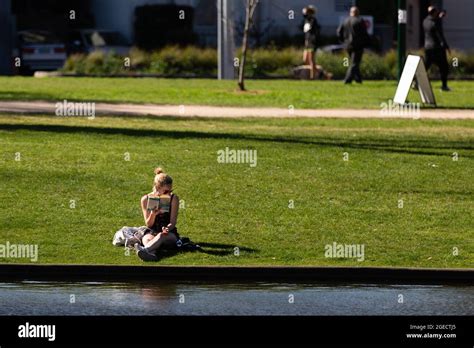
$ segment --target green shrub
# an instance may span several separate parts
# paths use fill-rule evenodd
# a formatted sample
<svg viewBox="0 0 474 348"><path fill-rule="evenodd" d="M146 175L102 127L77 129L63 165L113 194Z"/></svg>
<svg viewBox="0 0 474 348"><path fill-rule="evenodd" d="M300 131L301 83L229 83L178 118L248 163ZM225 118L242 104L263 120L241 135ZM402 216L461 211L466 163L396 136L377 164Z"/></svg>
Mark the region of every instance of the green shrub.
<svg viewBox="0 0 474 348"><path fill-rule="evenodd" d="M212 49L201 49L190 46L186 48L182 48L175 46L169 46L159 51L155 51L149 54L150 58L150 62L145 72L150 73L159 74L167 76L179 75L202 76L217 75L217 52Z"/></svg>
<svg viewBox="0 0 474 348"><path fill-rule="evenodd" d="M284 50L279 50L273 48L269 49L261 49L251 50L249 54L249 63L246 67L247 76L254 78L262 77L281 76L289 76L291 73L291 69L296 66L301 64L302 60L302 54L300 51L293 48L288 48Z"/></svg>
<svg viewBox="0 0 474 348"><path fill-rule="evenodd" d="M332 73L334 79L343 79L345 75L347 70L347 66L345 66L344 61L345 55L340 54L322 53L317 53L316 60L317 64L322 66L325 70Z"/></svg>
<svg viewBox="0 0 474 348"><path fill-rule="evenodd" d="M361 70L362 76L366 79L384 80L391 79L395 78L391 74L390 68L385 64L383 57L373 53L368 53L364 55L364 57L361 66Z"/></svg>
<svg viewBox="0 0 474 348"><path fill-rule="evenodd" d="M71 55L66 61L62 71L80 75L113 75L127 73L124 64L124 58L114 53L109 53L107 54L101 51L95 51L86 56L86 55L79 54Z"/></svg>
<svg viewBox="0 0 474 348"><path fill-rule="evenodd" d="M134 70L140 71L141 70L148 70L150 66L151 62L151 55L146 52L146 51L138 49L139 48L134 47L129 51L131 69Z"/></svg>
<svg viewBox="0 0 474 348"><path fill-rule="evenodd" d="M469 54L461 51L452 50L448 56L449 61L450 65L450 71L453 75L458 76L474 75L474 53Z"/></svg>
<svg viewBox="0 0 474 348"><path fill-rule="evenodd" d="M452 50L448 55L449 70L450 78L460 78L472 76L474 75L474 52L465 52L454 50ZM430 69L430 78L439 78L439 73L438 68L435 66ZM415 51L411 51L410 53L424 57L425 54L423 50L419 50Z"/></svg>
<svg viewBox="0 0 474 348"><path fill-rule="evenodd" d="M63 68L62 70L69 73L78 74L85 74L85 62L86 56L82 54L74 54L70 56L69 56L65 63Z"/></svg>
<svg viewBox="0 0 474 348"><path fill-rule="evenodd" d="M383 60L390 73L391 78L395 79L398 75L398 59L397 52L394 50L390 50L383 56Z"/></svg>
<svg viewBox="0 0 474 348"><path fill-rule="evenodd" d="M217 72L217 53L215 49L204 49L191 46L184 48L176 46L169 46L157 51L149 52L134 48L129 52L130 68L124 66L124 58L112 53L94 52L88 55L73 55L68 58L63 68L64 72L89 75L108 75L134 73L151 74L156 74L164 76L215 76ZM253 49L249 50L246 68L246 76L250 78L291 77L293 68L302 64L303 52L298 48L290 47L284 49L268 48ZM396 52L392 50L383 56L366 51L361 68L364 79L396 79L398 67ZM327 71L333 73L335 79L343 79L347 70L346 53L336 54L318 52L316 56L317 64L322 66ZM450 73L453 78L474 75L474 54L453 51L449 57L451 66ZM431 77L438 77L438 71L434 68L430 70ZM454 68L452 64L455 57L460 65ZM424 52L420 50L411 53L423 56ZM237 58L240 54L240 49L237 49Z"/></svg>

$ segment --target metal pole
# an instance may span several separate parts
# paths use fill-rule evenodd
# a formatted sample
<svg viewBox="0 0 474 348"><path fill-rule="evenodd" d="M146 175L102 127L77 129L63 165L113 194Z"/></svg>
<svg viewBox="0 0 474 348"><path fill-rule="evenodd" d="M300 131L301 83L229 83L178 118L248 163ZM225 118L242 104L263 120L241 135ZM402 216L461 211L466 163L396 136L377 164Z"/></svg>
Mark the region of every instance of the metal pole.
<svg viewBox="0 0 474 348"><path fill-rule="evenodd" d="M1 0L0 3L0 75L12 75L12 23L11 4L11 0Z"/></svg>
<svg viewBox="0 0 474 348"><path fill-rule="evenodd" d="M234 44L232 23L232 13L231 8L232 4L232 0L217 0L218 20L218 79L234 79L235 75L234 60Z"/></svg>
<svg viewBox="0 0 474 348"><path fill-rule="evenodd" d="M407 19L406 0L398 0L398 79L400 80L403 70L406 58L406 33Z"/></svg>
<svg viewBox="0 0 474 348"><path fill-rule="evenodd" d="M224 58L223 43L223 39L222 35L223 31L222 29L223 25L223 0L217 0L217 17L218 17L217 21L217 25L218 27L217 31L218 39L217 37L218 49L218 78L219 80L223 79L223 62Z"/></svg>

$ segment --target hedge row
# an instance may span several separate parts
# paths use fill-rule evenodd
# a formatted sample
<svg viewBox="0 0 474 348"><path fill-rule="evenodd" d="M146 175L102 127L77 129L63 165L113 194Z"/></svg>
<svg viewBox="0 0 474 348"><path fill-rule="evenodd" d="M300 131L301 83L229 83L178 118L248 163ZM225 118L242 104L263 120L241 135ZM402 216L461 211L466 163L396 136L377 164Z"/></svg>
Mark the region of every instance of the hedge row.
<svg viewBox="0 0 474 348"><path fill-rule="evenodd" d="M182 48L171 46L155 52L148 52L133 48L128 57L122 57L112 53L107 54L98 51L87 55L73 55L68 58L63 68L63 72L82 75L155 74L169 77L176 76L185 76L208 77L217 75L217 54L215 49L204 49L193 47ZM287 48L282 50L272 49L256 49L250 51L245 75L250 78L287 77L292 77L292 69L302 63L302 51L295 48ZM367 79L395 79L397 71L397 60L395 51L391 51L382 56L372 53L366 53L361 68L363 76ZM342 79L347 68L344 54L317 53L317 63L333 74L335 79ZM458 65L451 68L451 76L456 77L474 76L474 54L467 54L459 52L452 52L450 59L452 63ZM435 68L432 73L436 73Z"/></svg>

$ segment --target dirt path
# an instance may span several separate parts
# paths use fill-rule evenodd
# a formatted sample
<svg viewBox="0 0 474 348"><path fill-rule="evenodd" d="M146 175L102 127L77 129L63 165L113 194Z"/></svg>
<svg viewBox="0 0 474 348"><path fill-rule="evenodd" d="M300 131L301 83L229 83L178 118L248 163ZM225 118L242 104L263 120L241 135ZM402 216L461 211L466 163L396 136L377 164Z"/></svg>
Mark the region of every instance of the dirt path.
<svg viewBox="0 0 474 348"><path fill-rule="evenodd" d="M158 116L195 117L262 117L266 118L277 117L277 118L288 117L327 118L407 118L411 119L415 118L430 119L474 119L474 110L442 109L422 109L418 115L410 114L405 112L388 114L383 112L379 109L372 110L354 109L300 109L264 108L224 107L212 106L186 105L176 106L178 105L157 105L145 104L141 105L131 104L117 104L95 103L95 115L149 115ZM56 103L52 102L36 101L27 102L21 101L0 101L0 112L7 113L23 114L27 113L56 114Z"/></svg>

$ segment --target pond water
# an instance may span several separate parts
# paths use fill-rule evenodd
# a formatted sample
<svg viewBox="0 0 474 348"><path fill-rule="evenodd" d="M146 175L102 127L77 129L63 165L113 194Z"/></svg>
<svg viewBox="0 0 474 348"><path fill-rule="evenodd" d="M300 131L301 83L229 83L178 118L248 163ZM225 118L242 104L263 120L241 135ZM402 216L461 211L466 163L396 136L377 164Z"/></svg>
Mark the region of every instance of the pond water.
<svg viewBox="0 0 474 348"><path fill-rule="evenodd" d="M174 282L146 282L118 283L84 282L80 283L23 281L12 283L0 283L0 315L247 315L474 315L474 287L463 285L456 286L448 285L327 284L321 283L294 284L290 283L246 283Z"/></svg>

